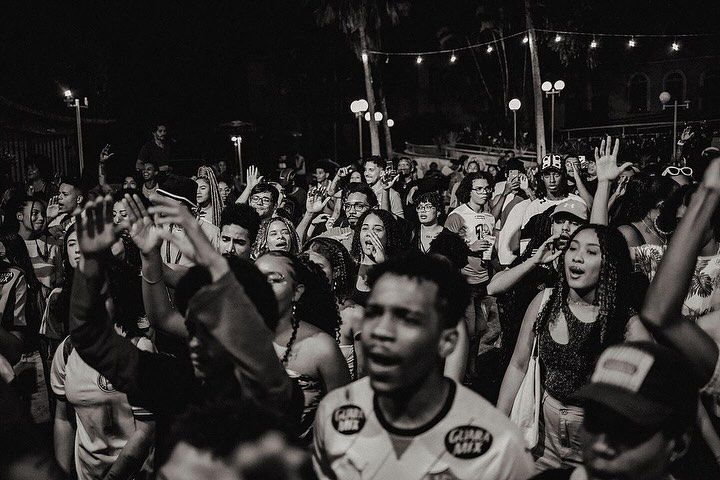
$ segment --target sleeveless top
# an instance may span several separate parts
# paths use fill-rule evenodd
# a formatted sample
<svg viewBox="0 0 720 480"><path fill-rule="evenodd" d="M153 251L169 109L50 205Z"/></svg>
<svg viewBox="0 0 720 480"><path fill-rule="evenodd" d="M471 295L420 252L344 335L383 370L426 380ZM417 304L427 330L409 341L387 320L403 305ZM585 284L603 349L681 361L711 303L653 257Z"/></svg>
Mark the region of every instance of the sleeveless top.
<svg viewBox="0 0 720 480"><path fill-rule="evenodd" d="M580 387L588 382L593 371L596 360L604 347L601 343L601 327L600 322L585 323L580 321L572 312L564 299L561 299L561 311L551 313L556 316L560 314L564 315L567 325L569 337L569 342L565 345L557 343L552 337L550 332L549 323L543 326L539 333L539 353L544 369L544 388L554 397L562 403L568 403L569 397Z"/></svg>
<svg viewBox="0 0 720 480"><path fill-rule="evenodd" d="M304 396L304 404L299 431L299 439L309 445L313 437L313 431L312 429L317 409L320 402L325 393L321 381L308 375L302 374L286 367L287 374L292 378L297 380ZM274 343L273 344L278 358L282 359L287 349Z"/></svg>

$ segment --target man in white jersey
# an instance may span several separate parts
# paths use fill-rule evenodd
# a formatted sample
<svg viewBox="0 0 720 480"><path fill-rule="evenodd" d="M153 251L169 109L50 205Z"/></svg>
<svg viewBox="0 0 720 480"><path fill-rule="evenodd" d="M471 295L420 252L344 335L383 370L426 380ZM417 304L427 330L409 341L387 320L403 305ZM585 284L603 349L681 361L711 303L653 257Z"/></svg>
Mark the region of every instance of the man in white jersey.
<svg viewBox="0 0 720 480"><path fill-rule="evenodd" d="M439 259L418 254L411 254L378 265L369 275L368 282L372 289L367 304L360 335L368 377L331 392L321 401L316 418L313 462L318 478L339 479L527 479L533 473L533 464L514 425L488 402L470 390L442 376L444 359L454 350L458 338L457 325L469 302L469 286L455 268Z"/></svg>

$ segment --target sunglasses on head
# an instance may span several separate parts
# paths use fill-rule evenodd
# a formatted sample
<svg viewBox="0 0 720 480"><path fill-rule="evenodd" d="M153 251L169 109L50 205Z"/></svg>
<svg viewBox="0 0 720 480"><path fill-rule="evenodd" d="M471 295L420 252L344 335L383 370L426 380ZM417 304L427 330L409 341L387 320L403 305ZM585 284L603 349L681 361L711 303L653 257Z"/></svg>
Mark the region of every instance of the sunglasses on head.
<svg viewBox="0 0 720 480"><path fill-rule="evenodd" d="M693 173L693 169L689 167L681 167L669 166L662 172L662 176L675 176L682 175L692 177Z"/></svg>

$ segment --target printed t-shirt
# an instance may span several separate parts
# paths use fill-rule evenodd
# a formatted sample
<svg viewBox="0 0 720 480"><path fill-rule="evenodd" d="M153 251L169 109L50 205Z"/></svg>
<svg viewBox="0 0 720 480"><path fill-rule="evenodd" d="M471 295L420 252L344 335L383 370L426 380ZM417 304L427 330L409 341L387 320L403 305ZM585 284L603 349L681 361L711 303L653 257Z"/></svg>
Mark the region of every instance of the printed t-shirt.
<svg viewBox="0 0 720 480"><path fill-rule="evenodd" d="M518 430L507 417L474 392L448 379L450 390L445 404L439 414L425 426L410 431L393 427L382 415L367 377L328 393L322 401L316 414L313 462L318 478L325 479L480 479L496 480L529 478L534 472L532 459L525 449Z"/></svg>
<svg viewBox="0 0 720 480"><path fill-rule="evenodd" d="M0 272L0 312L2 312L2 327L7 331L23 331L27 326L27 321L25 313L26 309L27 293L27 285L24 276L18 268L10 267Z"/></svg>
<svg viewBox="0 0 720 480"><path fill-rule="evenodd" d="M107 379L83 361L75 349L66 354L67 337L60 345L53 359L50 378L52 390L59 399L67 402L74 407L76 418L75 452L74 459L79 480L103 478L124 447L127 441L135 431L137 420L148 421L153 419L153 415L146 410L130 406L126 394L117 391ZM147 338L140 338L136 345L140 350L154 351L152 344Z"/></svg>
<svg viewBox="0 0 720 480"><path fill-rule="evenodd" d="M476 212L470 208L467 204L463 204L453 210L448 217L445 223L445 227L451 231L457 234L464 239L467 245L471 245L476 241L485 237L493 235L495 220L491 214L483 212ZM482 257L480 255L469 257L469 264L463 268L462 273L467 277L469 284L477 284L485 282L489 280L489 275L487 270L482 264Z"/></svg>

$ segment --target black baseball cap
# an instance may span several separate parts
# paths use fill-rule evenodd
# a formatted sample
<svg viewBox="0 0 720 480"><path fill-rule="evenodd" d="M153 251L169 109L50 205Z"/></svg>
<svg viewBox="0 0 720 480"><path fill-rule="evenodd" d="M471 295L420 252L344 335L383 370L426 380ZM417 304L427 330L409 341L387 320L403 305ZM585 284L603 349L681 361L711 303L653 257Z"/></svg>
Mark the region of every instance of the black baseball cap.
<svg viewBox="0 0 720 480"><path fill-rule="evenodd" d="M698 394L700 386L691 373L691 369L687 361L675 351L651 342L627 342L609 347L600 355L590 382L574 393L573 398L582 404L589 403L599 404L606 407L639 426L651 428L659 428L668 423L671 418L693 418L697 410Z"/></svg>
<svg viewBox="0 0 720 480"><path fill-rule="evenodd" d="M177 200L192 208L196 208L197 183L193 180L189 178L174 174L168 174L156 190L156 194Z"/></svg>

